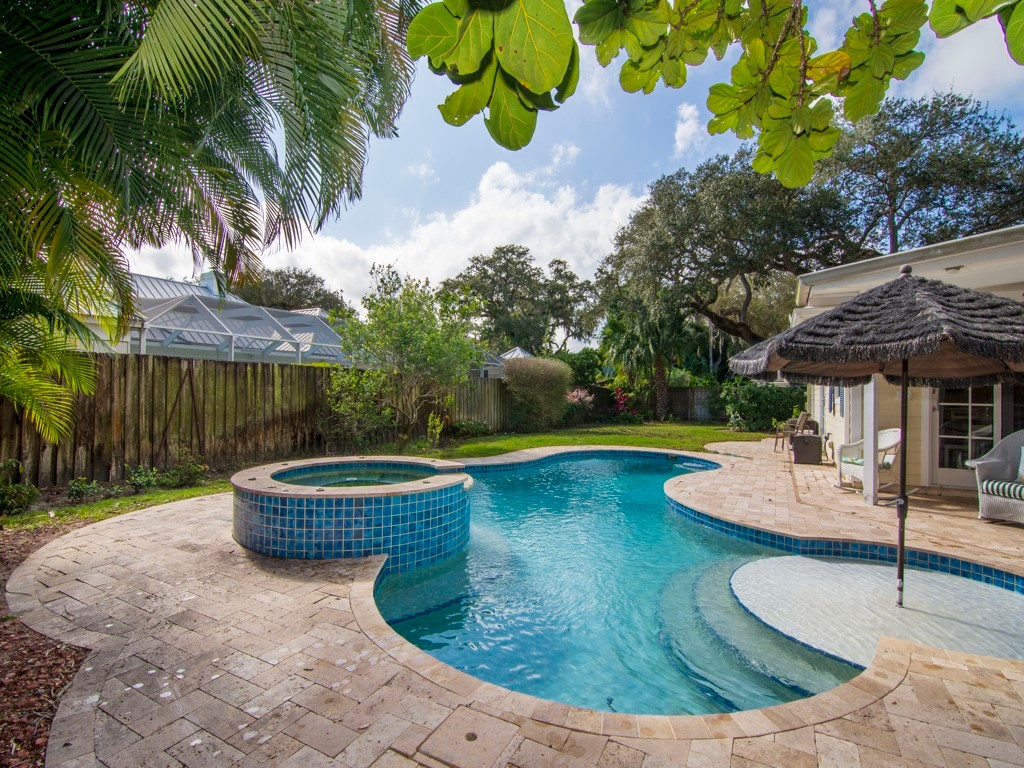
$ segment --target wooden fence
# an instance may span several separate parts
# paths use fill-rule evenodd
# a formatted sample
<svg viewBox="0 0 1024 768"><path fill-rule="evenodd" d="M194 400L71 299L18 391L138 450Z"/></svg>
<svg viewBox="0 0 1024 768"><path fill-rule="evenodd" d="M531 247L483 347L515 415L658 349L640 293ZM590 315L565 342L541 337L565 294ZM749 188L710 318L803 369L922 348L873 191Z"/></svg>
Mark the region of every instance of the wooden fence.
<svg viewBox="0 0 1024 768"><path fill-rule="evenodd" d="M683 421L716 421L724 419L725 413L715 409L714 398L715 390L707 387L674 387L669 389L669 411L672 416Z"/></svg>
<svg viewBox="0 0 1024 768"><path fill-rule="evenodd" d="M0 403L0 460L14 458L22 462L24 479L42 487L65 484L75 477L116 482L123 478L123 469L140 465L164 468L176 464L180 451L187 449L213 466L228 466L317 450L322 444L316 416L326 368L264 363L238 363L141 355L115 355L97 358L97 395L79 398L74 433L56 446L41 440L36 430L7 403Z"/></svg>
<svg viewBox="0 0 1024 768"><path fill-rule="evenodd" d="M514 419L515 407L504 381L500 379L491 379L471 378L456 389L454 406L449 415L450 422L455 422L472 420L488 423L495 432L508 431L515 427Z"/></svg>

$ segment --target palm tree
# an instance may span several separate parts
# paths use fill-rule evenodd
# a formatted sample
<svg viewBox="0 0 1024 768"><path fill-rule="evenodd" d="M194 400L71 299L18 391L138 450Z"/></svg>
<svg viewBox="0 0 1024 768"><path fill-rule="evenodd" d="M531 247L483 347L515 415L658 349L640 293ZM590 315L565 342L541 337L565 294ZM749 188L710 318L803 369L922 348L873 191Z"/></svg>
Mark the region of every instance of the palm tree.
<svg viewBox="0 0 1024 768"><path fill-rule="evenodd" d="M308 230L316 230L359 195L369 136L390 137L409 90L413 68L404 48L405 28L417 9L417 0L293 0L286 2L231 0L126 0L21 0L0 7L0 277L4 279L6 314L20 318L16 331L0 335L0 394L25 409L38 426L43 424L42 406L13 381L52 380L55 373L89 391L89 379L68 367L74 345L90 346L96 340L73 315L85 309L110 316L110 332L122 336L133 318L133 298L124 254L128 248L184 243L199 266L205 261L236 284L259 273L261 252L280 243L292 248Z"/></svg>

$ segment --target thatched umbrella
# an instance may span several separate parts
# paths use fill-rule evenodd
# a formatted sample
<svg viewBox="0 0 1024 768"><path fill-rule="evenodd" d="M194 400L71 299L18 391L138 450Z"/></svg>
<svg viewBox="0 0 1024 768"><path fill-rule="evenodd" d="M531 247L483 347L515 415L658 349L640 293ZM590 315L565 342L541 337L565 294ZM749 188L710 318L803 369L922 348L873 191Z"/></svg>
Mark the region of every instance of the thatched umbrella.
<svg viewBox="0 0 1024 768"><path fill-rule="evenodd" d="M901 430L899 489L897 500L898 535L897 556L897 606L903 605L905 523L908 509L906 488L907 428L907 386L943 386L956 388L1010 381L1024 381L1024 306L1019 302L937 281L911 276L911 266L903 266L897 279L863 293L729 359L732 371L753 378L773 378L778 373L791 382L850 386L869 382L873 374L880 373L891 383L901 386L900 426Z"/></svg>

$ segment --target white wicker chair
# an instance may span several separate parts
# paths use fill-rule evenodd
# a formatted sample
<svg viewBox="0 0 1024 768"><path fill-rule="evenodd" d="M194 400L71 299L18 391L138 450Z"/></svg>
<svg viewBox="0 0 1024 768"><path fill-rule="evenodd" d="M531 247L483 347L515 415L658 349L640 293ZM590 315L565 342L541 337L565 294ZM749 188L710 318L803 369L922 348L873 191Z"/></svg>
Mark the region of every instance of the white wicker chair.
<svg viewBox="0 0 1024 768"><path fill-rule="evenodd" d="M839 475L839 487L853 487L854 480L863 484L865 459L864 454L864 439L854 443L840 445L836 448L835 457ZM898 458L898 451L901 441L901 430L897 428L879 430L877 437L877 461L880 472L887 472L895 480L893 468Z"/></svg>
<svg viewBox="0 0 1024 768"><path fill-rule="evenodd" d="M1024 429L1009 435L996 444L987 454L977 459L966 462L967 466L974 468L979 491L979 519L1002 520L1024 523L1024 483L1019 482L1018 475L1021 459L1021 451L1024 446Z"/></svg>

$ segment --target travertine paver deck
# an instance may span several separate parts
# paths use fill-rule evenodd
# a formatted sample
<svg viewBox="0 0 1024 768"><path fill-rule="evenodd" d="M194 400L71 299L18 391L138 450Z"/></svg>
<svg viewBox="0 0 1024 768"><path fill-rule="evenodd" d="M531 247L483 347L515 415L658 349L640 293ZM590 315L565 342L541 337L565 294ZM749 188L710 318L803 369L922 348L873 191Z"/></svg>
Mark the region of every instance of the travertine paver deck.
<svg viewBox="0 0 1024 768"><path fill-rule="evenodd" d="M465 768L627 766L987 766L1024 765L1024 661L975 658L886 638L870 668L846 685L809 699L762 710L710 716L666 717L603 714L536 699L476 680L431 658L393 633L381 619L371 595L382 557L347 563L274 560L246 552L230 539L231 498L225 495L171 504L111 519L71 533L31 555L8 583L9 606L31 626L51 636L95 649L61 702L47 757L48 766L253 766L383 768L419 765ZM872 510L831 489L822 470L791 469L768 444L724 444L726 471L690 475L675 482L671 492L701 511L780 530L889 540L889 510ZM1024 529L978 523L953 506L914 514L913 542L1018 570Z"/></svg>

